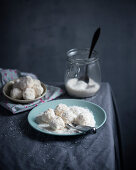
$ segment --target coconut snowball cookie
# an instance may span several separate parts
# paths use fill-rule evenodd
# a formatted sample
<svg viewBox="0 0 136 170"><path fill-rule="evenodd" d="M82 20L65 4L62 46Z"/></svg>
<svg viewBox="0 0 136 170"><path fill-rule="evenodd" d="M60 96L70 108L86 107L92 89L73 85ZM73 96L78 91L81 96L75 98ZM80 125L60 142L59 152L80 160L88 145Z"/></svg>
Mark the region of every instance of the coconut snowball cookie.
<svg viewBox="0 0 136 170"><path fill-rule="evenodd" d="M23 98L26 100L31 100L35 99L35 92L33 88L26 88L23 92Z"/></svg>
<svg viewBox="0 0 136 170"><path fill-rule="evenodd" d="M67 105L63 104L60 104L56 106L55 110L54 110L56 115L58 116L62 116L63 113L69 110L69 107Z"/></svg>
<svg viewBox="0 0 136 170"><path fill-rule="evenodd" d="M13 84L13 87L16 88L20 88L20 79L19 78L15 80Z"/></svg>
<svg viewBox="0 0 136 170"><path fill-rule="evenodd" d="M93 115L92 115L89 113L85 113L87 112L83 113L80 113L75 120L75 123L81 125L90 126L95 127L95 121Z"/></svg>
<svg viewBox="0 0 136 170"><path fill-rule="evenodd" d="M34 85L41 85L41 82L37 79L33 79Z"/></svg>
<svg viewBox="0 0 136 170"><path fill-rule="evenodd" d="M22 90L18 88L13 88L12 90L11 88L10 95L11 97L15 99L21 99L23 97Z"/></svg>
<svg viewBox="0 0 136 170"><path fill-rule="evenodd" d="M23 91L24 90L27 88L32 88L34 84L34 82L32 78L33 77L27 76L25 77L21 77L20 80L20 87Z"/></svg>
<svg viewBox="0 0 136 170"><path fill-rule="evenodd" d="M68 110L70 111L66 110L68 111L63 112L61 116L61 117L64 121L66 123L70 123L74 122L74 121L76 117L76 115L74 115L72 111Z"/></svg>
<svg viewBox="0 0 136 170"><path fill-rule="evenodd" d="M84 112L85 112L85 108L80 107L76 106L70 106L69 109L70 107L70 111L73 111L71 112L77 116L81 113Z"/></svg>
<svg viewBox="0 0 136 170"><path fill-rule="evenodd" d="M65 124L62 118L58 116L56 116L50 121L49 122L50 129L51 128L54 130L59 130L64 129L65 125Z"/></svg>
<svg viewBox="0 0 136 170"><path fill-rule="evenodd" d="M43 120L46 124L47 123L53 119L54 117L55 119L55 115L54 110L49 108L49 109L42 114L42 122Z"/></svg>
<svg viewBox="0 0 136 170"><path fill-rule="evenodd" d="M33 88L35 91L35 97L37 97L41 96L44 90L42 86L37 84L34 84Z"/></svg>

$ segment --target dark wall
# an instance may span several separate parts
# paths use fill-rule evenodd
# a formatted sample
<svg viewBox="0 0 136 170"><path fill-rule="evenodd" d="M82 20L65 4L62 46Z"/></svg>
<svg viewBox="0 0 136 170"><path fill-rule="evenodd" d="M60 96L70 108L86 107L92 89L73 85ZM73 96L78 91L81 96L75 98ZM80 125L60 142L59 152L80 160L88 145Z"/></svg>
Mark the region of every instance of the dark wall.
<svg viewBox="0 0 136 170"><path fill-rule="evenodd" d="M22 0L16 1L7 0L1 1L0 8L1 6L0 35L0 67L5 68L16 68L23 71L32 72L38 75L41 80L45 82L63 81L65 67L66 51L72 48L84 48L90 46L92 36L97 27L100 26L102 31L96 49L100 58L102 73L102 80L110 83L114 91L119 109L119 114L121 123L124 153L124 158L130 162L134 162L135 158L131 158L131 151L134 150L134 135L136 138L135 118L136 120L136 80L135 76L136 70L136 1L132 0L124 1L88 0L70 0L66 1L62 0Z"/></svg>

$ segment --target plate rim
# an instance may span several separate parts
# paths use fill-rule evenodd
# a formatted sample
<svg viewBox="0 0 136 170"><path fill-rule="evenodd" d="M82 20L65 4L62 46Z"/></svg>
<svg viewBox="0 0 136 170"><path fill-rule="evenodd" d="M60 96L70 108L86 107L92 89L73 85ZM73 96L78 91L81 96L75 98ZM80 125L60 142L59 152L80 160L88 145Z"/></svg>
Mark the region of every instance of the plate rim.
<svg viewBox="0 0 136 170"><path fill-rule="evenodd" d="M36 107L32 109L29 113L27 117L28 122L31 127L38 131L48 135L59 136L72 136L81 135L85 134L81 132L81 133L63 134L65 133L57 133L44 130L42 130L42 129L38 127L38 128L34 126L30 123L30 115L32 114L31 112L36 109L42 105L44 105L50 102L61 101L68 100L66 101L70 100L74 100L82 102L80 101L82 101L86 103L88 103L94 105L103 111L105 117L104 120L101 125L96 128L97 129L101 128L105 123L107 119L107 114L105 110L100 106L99 105L92 102L87 101L83 99L57 99L55 100L47 101L47 103L42 103L40 104Z"/></svg>

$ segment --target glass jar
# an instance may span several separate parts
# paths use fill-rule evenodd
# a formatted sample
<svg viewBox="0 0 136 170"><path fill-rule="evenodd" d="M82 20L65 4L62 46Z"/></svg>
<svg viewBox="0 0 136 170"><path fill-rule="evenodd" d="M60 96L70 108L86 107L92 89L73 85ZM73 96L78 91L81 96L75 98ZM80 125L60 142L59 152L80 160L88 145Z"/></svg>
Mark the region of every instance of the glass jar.
<svg viewBox="0 0 136 170"><path fill-rule="evenodd" d="M89 49L72 49L67 52L67 59L65 77L65 87L69 95L82 98L86 97L90 97L95 95L98 90L100 89L101 77L101 73L99 63L99 59L97 56L97 55L96 51L93 51L91 58L88 58L89 54ZM86 76L84 75L87 75L88 79L86 81L85 78Z"/></svg>

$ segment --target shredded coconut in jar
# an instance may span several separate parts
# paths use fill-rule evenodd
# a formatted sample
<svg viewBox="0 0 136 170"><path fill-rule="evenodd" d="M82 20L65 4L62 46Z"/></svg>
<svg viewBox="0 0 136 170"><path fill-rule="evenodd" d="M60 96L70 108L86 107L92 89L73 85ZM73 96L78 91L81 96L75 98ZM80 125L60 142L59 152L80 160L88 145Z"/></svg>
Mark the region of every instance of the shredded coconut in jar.
<svg viewBox="0 0 136 170"><path fill-rule="evenodd" d="M65 86L68 93L73 96L78 97L88 97L92 96L99 90L100 86L98 83L93 80L94 79L89 78L89 82L88 84L85 82L77 79L77 78L74 78L70 79L66 82Z"/></svg>

